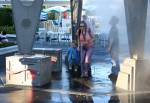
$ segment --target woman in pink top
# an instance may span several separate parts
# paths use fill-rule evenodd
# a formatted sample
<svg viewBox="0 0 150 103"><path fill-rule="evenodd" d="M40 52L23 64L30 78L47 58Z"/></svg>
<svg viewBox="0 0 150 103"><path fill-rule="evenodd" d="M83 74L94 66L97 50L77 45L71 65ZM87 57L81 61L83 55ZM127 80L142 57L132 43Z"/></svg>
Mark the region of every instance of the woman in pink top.
<svg viewBox="0 0 150 103"><path fill-rule="evenodd" d="M91 75L90 66L91 62L91 58L93 49L93 43L94 45L93 40L93 35L91 33L91 29L87 27L87 24L83 21L81 21L80 26L77 32L79 42L80 48L81 65L81 76L84 77L90 77Z"/></svg>

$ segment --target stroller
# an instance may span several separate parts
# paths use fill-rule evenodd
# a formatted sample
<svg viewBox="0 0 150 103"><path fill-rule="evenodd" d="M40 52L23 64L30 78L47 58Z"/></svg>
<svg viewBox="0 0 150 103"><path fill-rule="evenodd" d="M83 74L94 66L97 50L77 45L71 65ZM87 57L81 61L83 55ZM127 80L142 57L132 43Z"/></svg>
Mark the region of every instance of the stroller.
<svg viewBox="0 0 150 103"><path fill-rule="evenodd" d="M80 55L78 54L80 54L78 50L76 50L78 49L74 47L70 47L68 50L67 54L65 58L65 63L68 69L69 73L71 77L80 77L81 73L80 62Z"/></svg>

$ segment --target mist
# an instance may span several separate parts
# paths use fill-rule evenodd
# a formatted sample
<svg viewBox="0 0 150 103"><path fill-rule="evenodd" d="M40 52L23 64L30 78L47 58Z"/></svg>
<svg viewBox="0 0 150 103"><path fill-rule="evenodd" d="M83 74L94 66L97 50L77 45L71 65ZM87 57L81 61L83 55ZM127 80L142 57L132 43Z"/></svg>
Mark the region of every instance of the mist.
<svg viewBox="0 0 150 103"><path fill-rule="evenodd" d="M119 22L117 26L119 34L120 48L120 59L121 61L125 59L127 57L129 57L129 51L127 35L126 22L125 12L124 5L124 0L83 0L84 2L83 8L90 7L95 7L91 9L91 15L99 17L98 18L99 23L100 21L100 33L105 33L108 37L108 35L110 28L109 22L112 16L115 16L119 18ZM90 8L89 9L90 11Z"/></svg>

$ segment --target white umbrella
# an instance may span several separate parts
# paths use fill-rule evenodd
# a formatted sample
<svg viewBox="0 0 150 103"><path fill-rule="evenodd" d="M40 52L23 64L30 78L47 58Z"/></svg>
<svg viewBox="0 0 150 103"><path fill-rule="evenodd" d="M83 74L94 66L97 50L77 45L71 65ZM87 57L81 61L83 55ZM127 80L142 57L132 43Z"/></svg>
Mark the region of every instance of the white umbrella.
<svg viewBox="0 0 150 103"><path fill-rule="evenodd" d="M43 9L44 12L63 12L67 11L67 8L60 6L53 6L55 7L46 8L48 9Z"/></svg>

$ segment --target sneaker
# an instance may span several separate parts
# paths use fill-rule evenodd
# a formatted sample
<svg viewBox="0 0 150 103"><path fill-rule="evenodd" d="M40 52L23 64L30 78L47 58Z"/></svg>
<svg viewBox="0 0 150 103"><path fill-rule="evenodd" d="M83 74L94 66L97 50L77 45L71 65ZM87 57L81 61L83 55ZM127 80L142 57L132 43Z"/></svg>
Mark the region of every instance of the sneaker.
<svg viewBox="0 0 150 103"><path fill-rule="evenodd" d="M112 74L108 75L109 79L114 83L116 82L118 76L114 74L110 73Z"/></svg>

